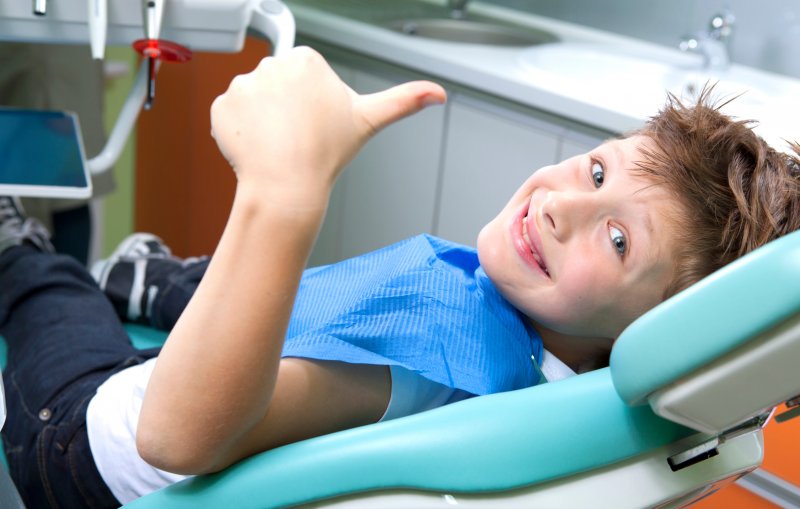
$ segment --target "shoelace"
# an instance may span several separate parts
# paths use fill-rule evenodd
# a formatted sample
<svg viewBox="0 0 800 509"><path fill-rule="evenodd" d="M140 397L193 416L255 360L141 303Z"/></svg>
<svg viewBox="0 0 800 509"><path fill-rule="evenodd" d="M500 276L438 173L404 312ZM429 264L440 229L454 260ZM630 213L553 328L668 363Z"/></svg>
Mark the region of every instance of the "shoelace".
<svg viewBox="0 0 800 509"><path fill-rule="evenodd" d="M49 240L49 232L40 222L34 219L28 218L22 224L20 228L20 233L22 237L27 239L35 245L42 251L47 252L55 252Z"/></svg>
<svg viewBox="0 0 800 509"><path fill-rule="evenodd" d="M0 224L12 223L16 226L20 225L23 222L19 215L19 211L15 205L12 198L6 197L0 197Z"/></svg>
<svg viewBox="0 0 800 509"><path fill-rule="evenodd" d="M13 198L5 196L0 196L0 227L1 237L5 237L19 241L26 239L45 252L55 252L49 241L49 233L45 227L35 219L25 218L20 215L20 211Z"/></svg>

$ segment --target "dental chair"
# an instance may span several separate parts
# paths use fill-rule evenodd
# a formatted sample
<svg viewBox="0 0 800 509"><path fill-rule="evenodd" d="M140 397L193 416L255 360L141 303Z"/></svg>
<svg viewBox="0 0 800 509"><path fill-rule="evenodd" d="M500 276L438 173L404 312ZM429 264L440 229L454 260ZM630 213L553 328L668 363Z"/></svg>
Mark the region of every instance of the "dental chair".
<svg viewBox="0 0 800 509"><path fill-rule="evenodd" d="M522 390L475 398L412 416L311 439L255 455L219 473L188 479L125 505L129 509L235 507L241 509L295 506L344 508L547 507L683 507L754 470L763 459L762 429L776 406L800 393L800 378L795 375L800 359L800 231L771 243L728 266L651 310L626 329L613 348L610 367ZM166 334L139 326L127 328L136 347L146 348L163 341Z"/></svg>
<svg viewBox="0 0 800 509"><path fill-rule="evenodd" d="M187 480L128 504L130 509L218 507L256 508L292 506L365 508L386 507L442 508L447 507L678 507L696 501L755 469L763 459L762 428L775 406L800 394L800 378L795 375L800 359L800 231L759 249L655 308L628 327L613 348L610 367L522 390L472 399L424 413L312 439L256 455L220 473ZM154 339L153 331L133 327L131 335L145 347Z"/></svg>

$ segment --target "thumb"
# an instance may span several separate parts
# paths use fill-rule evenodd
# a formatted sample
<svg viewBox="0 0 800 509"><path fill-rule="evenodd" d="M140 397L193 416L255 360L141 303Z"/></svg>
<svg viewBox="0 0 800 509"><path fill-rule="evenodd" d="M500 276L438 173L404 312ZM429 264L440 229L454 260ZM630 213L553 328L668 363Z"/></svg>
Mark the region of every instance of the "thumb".
<svg viewBox="0 0 800 509"><path fill-rule="evenodd" d="M446 92L440 85L427 81L414 81L399 85L377 93L358 96L354 103L354 112L366 122L365 127L369 135L373 135L383 128L403 118L413 114L432 104L443 104L446 100Z"/></svg>

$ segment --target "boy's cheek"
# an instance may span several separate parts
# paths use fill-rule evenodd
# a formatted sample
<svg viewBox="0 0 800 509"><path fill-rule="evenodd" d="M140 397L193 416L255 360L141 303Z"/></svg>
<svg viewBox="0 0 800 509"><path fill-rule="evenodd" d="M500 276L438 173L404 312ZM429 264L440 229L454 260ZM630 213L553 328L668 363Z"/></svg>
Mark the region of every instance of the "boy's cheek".
<svg viewBox="0 0 800 509"><path fill-rule="evenodd" d="M494 279L499 274L493 274L496 264L501 263L502 251L502 235L499 227L502 222L502 214L485 225L481 230L478 235L476 244L477 248L479 261L486 271L490 278Z"/></svg>
<svg viewBox="0 0 800 509"><path fill-rule="evenodd" d="M589 252L585 252L576 257L572 256L562 259L555 273L556 284L562 294L569 299L575 299L573 305L579 306L593 300L594 295L614 292L608 276L608 272L594 262L599 255Z"/></svg>

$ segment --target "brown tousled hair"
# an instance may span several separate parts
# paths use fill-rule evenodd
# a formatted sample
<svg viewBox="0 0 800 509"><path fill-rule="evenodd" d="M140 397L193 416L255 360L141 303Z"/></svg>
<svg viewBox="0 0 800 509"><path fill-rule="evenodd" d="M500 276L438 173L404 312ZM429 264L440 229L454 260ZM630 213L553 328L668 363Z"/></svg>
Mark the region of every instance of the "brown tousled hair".
<svg viewBox="0 0 800 509"><path fill-rule="evenodd" d="M731 100L714 105L711 99L713 86L704 88L696 103L687 106L671 93L664 108L634 134L643 135L652 140L654 148L644 151L645 160L638 165L640 170L666 186L684 207L676 231L676 256L673 278L663 294L666 299L732 261L770 241L800 228L800 144L790 143L792 154L776 151L752 131L753 121L732 119L719 111Z"/></svg>

